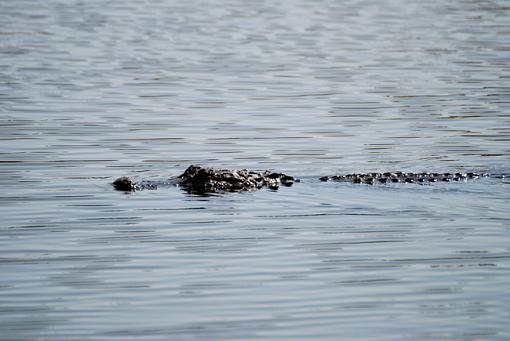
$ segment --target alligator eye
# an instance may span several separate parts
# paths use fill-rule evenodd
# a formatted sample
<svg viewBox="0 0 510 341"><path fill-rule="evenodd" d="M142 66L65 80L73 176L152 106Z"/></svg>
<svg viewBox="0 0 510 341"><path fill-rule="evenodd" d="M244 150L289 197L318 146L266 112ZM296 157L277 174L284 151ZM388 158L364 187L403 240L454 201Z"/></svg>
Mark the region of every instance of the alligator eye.
<svg viewBox="0 0 510 341"><path fill-rule="evenodd" d="M280 180L283 185L287 186L291 186L294 182L294 178L290 176L284 175Z"/></svg>

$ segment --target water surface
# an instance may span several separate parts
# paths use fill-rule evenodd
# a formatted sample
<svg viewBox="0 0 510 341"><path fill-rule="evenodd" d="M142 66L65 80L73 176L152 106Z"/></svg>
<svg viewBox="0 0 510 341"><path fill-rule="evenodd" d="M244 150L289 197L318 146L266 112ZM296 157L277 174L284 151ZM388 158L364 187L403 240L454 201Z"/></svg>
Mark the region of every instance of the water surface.
<svg viewBox="0 0 510 341"><path fill-rule="evenodd" d="M390 340L509 340L510 270L510 181L494 179L428 186L403 185L369 186L318 182L321 175L349 172L401 170L510 172L510 8L506 1L284 1L277 3L265 1L53 1L18 0L0 2L0 217L0 340ZM156 180L181 173L191 163L229 168L272 169L303 178L292 188L205 197L192 196L174 188L128 194L113 191L109 183L122 174Z"/></svg>

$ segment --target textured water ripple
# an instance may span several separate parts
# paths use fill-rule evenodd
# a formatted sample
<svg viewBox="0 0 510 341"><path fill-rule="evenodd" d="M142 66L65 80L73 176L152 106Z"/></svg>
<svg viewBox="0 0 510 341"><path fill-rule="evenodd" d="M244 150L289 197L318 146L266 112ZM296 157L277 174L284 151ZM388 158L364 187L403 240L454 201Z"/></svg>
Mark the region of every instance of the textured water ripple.
<svg viewBox="0 0 510 341"><path fill-rule="evenodd" d="M153 180L179 174L187 165L197 163L225 168L274 169L305 177L371 171L508 171L510 134L508 46L509 8L505 1L285 1L280 3L237 1L136 2L16 0L0 2L0 217L0 339L103 340L194 340L198 339L351 340L507 340L510 336L508 326L509 248L508 181L493 181L427 186L364 186L306 181L292 188L199 198L173 189L127 194L111 191L110 181L123 174Z"/></svg>

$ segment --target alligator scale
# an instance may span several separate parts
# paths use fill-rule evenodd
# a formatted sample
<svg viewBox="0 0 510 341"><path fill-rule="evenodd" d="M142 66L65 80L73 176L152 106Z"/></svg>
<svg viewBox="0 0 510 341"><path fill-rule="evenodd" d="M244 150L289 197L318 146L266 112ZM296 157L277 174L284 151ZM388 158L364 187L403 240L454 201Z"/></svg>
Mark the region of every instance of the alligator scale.
<svg viewBox="0 0 510 341"><path fill-rule="evenodd" d="M271 171L257 172L244 169L238 170L232 170L204 167L191 165L181 175L162 181L135 181L129 177L120 177L113 182L114 188L120 191L135 191L147 189L151 190L168 186L177 186L191 193L203 195L208 193L253 191L264 188L276 189L280 186L291 186L300 180L286 174ZM504 178L509 176L502 174L493 174L468 172L464 173L434 173L424 172L420 173L398 172L387 172L385 173L357 173L341 175L325 176L319 178L320 181L331 181L370 185L392 183L415 183L422 184L438 182L446 182L463 181L485 177Z"/></svg>

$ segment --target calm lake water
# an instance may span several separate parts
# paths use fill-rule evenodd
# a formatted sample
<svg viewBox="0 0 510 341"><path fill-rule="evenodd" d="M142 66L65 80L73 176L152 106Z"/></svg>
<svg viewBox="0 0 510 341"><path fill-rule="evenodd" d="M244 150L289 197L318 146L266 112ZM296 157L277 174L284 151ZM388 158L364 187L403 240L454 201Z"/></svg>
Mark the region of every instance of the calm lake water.
<svg viewBox="0 0 510 341"><path fill-rule="evenodd" d="M318 176L350 172L398 170L411 171L481 171L510 173L510 3L505 0L277 1L67 1L3 0L0 5L0 340L510 340L510 180L496 179L425 186L399 184L375 186L318 182ZM114 191L109 183L123 174L151 180L180 174L189 164L281 171L302 178L302 182L281 190L199 197L172 188L128 194Z"/></svg>

